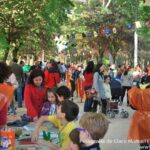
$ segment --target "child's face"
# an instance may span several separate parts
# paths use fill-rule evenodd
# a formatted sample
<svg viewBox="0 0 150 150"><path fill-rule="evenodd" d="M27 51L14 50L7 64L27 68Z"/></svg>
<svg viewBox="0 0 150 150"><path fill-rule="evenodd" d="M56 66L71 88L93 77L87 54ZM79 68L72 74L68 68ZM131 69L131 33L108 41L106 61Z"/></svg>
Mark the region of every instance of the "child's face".
<svg viewBox="0 0 150 150"><path fill-rule="evenodd" d="M108 78L110 77L106 78L105 82L108 83L110 83L110 78Z"/></svg>
<svg viewBox="0 0 150 150"><path fill-rule="evenodd" d="M56 102L56 98L54 94L52 92L48 92L48 96L47 94L48 98L48 101L52 103L55 103Z"/></svg>
<svg viewBox="0 0 150 150"><path fill-rule="evenodd" d="M61 105L57 105L57 114L56 115L58 119L64 119L65 118L65 114L63 113L62 113L61 109Z"/></svg>
<svg viewBox="0 0 150 150"><path fill-rule="evenodd" d="M86 143L87 141L88 139L89 141L90 136L89 132L85 129L84 128L80 128L80 133L79 138L80 136L80 142Z"/></svg>
<svg viewBox="0 0 150 150"><path fill-rule="evenodd" d="M60 102L64 101L64 97L62 96L57 95L58 99L59 103Z"/></svg>
<svg viewBox="0 0 150 150"><path fill-rule="evenodd" d="M39 87L39 85L40 87L43 81L43 78L40 76L36 77L33 79L33 81L34 85Z"/></svg>
<svg viewBox="0 0 150 150"><path fill-rule="evenodd" d="M69 149L67 150L79 150L79 146L76 144L74 144L71 140L69 147Z"/></svg>

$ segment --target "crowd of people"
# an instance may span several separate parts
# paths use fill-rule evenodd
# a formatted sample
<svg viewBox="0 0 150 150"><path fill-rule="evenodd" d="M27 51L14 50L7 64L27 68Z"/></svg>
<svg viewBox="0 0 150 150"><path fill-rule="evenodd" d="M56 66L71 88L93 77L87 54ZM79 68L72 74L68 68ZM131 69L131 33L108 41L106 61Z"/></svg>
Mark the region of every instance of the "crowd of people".
<svg viewBox="0 0 150 150"><path fill-rule="evenodd" d="M0 129L4 128L7 124L7 115L11 113L16 115L16 108L26 107L26 112L23 116L19 116L19 119L29 122L35 122L35 129L32 134L32 140L40 144L45 145L54 150L93 150L91 149L100 150L98 140L102 139L108 130L109 124L107 117L109 102L113 99L115 99L112 92L111 81L116 81L121 85L120 102L123 103L124 97L127 90L127 106L131 106L131 108L136 110L130 128L128 138L134 140L140 140L141 150L145 150L145 146L148 149L150 142L149 110L150 106L149 98L150 94L150 67L147 67L144 71L141 66L137 65L135 69L128 65L114 66L116 65L106 66L104 64L98 63L96 66L93 61L89 61L86 66L80 65L66 65L62 63L51 60L45 64L41 62L37 61L31 66L22 61L19 64L17 59L13 59L12 63L8 66L6 63L0 62ZM61 138L60 146L54 144L48 141L45 141L38 138L39 127L46 121L53 123L59 130ZM79 107L74 101L75 97L75 93L81 100L82 103L84 99L84 107L83 109L85 113L79 118L79 108ZM101 113L97 113L98 105L101 105ZM78 117L79 119L79 127L75 123ZM61 82L65 82L66 85L61 85ZM148 126L142 126L143 122Z"/></svg>

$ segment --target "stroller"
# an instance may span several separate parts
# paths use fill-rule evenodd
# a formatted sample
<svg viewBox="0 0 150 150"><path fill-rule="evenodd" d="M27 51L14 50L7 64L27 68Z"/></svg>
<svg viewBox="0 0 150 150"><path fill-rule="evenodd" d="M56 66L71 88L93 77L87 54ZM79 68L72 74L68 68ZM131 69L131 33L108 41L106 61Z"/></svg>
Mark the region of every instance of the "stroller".
<svg viewBox="0 0 150 150"><path fill-rule="evenodd" d="M113 79L110 83L112 97L112 101L110 101L109 106L109 112L113 112L112 111L116 113L117 115L119 112L118 104L121 105L122 104L121 100L122 94L122 87L120 81L116 79Z"/></svg>

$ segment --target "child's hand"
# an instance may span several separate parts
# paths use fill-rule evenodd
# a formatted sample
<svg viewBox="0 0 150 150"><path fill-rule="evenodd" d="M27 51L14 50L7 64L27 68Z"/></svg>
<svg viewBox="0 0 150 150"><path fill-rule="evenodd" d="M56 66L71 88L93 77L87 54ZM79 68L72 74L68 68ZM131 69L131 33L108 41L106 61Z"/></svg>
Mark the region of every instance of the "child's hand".
<svg viewBox="0 0 150 150"><path fill-rule="evenodd" d="M42 139L38 139L37 144L39 145L48 146L48 144L51 143Z"/></svg>
<svg viewBox="0 0 150 150"><path fill-rule="evenodd" d="M37 116L33 118L34 123L35 122L39 119L38 118Z"/></svg>
<svg viewBox="0 0 150 150"><path fill-rule="evenodd" d="M38 132L37 131L33 131L32 134L32 139L30 139L34 142L37 142L38 140Z"/></svg>

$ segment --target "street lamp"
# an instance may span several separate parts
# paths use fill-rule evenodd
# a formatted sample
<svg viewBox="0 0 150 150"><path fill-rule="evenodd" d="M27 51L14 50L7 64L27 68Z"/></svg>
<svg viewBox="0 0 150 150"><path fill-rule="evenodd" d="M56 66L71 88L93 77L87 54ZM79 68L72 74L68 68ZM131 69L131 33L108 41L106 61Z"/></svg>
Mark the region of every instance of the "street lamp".
<svg viewBox="0 0 150 150"><path fill-rule="evenodd" d="M138 20L138 0L135 0L135 25L134 38L134 68L138 63L138 30L136 24L136 23Z"/></svg>

